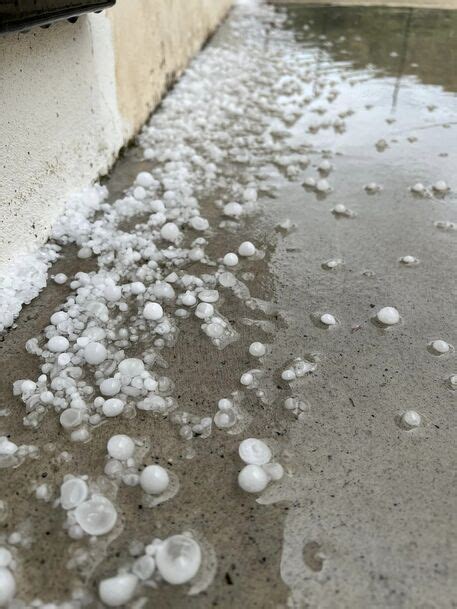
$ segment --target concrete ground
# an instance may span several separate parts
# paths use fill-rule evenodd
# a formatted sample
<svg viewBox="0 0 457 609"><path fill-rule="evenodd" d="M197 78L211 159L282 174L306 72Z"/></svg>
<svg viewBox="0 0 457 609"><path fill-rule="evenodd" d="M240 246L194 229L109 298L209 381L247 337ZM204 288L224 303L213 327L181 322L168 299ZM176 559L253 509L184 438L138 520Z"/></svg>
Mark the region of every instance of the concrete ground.
<svg viewBox="0 0 457 609"><path fill-rule="evenodd" d="M433 9L457 9L457 0L294 0L293 4L300 4L317 6L321 5L330 6L347 6L386 7L413 8L424 9L428 8ZM292 4L289 0L271 0L275 4Z"/></svg>
<svg viewBox="0 0 457 609"><path fill-rule="evenodd" d="M69 446L56 417L50 413L37 431L22 428L23 405L11 395L14 380L39 376L38 359L24 352L25 341L39 334L71 289L51 282L38 298L23 309L16 327L0 338L1 402L10 415L0 422L0 432L10 431L16 443L39 445L41 457L15 468L0 471L0 497L5 504L0 516L0 535L22 530L30 545L18 548L18 588L23 599L65 600L79 581L95 592L97 582L126 561L131 539L168 535L177 530L197 530L207 553L217 558L217 570L211 585L197 596L187 596L180 587L160 586L149 594L145 608L176 609L246 607L253 609L449 609L457 607L457 529L455 469L456 396L447 379L457 371L455 353L437 357L427 348L431 340L443 339L457 347L457 315L455 305L456 231L439 230L433 222L457 219L455 170L457 159L455 105L457 75L451 68L456 46L457 13L376 9L311 7L284 5L284 31L293 33L295 43L287 51L302 55L314 75L339 81L331 112L345 117L346 129L312 128L317 112L304 112L291 127L291 143L306 150L312 162L292 180L279 176L274 196L262 196L258 211L241 225L235 240L251 239L266 255L245 268L252 274L246 281L252 295L275 306L254 311L228 290L224 295L223 312L240 334L240 340L219 352L204 339L194 319L185 320L176 349L167 354L169 376L176 381L175 395L181 407L201 416L211 416L218 399L239 388L237 378L254 364L247 351L252 340L261 340L271 346L264 362L266 401L247 392L242 406L250 423L240 436L214 431L210 438L184 441L167 419L140 413L126 423L130 435L149 434L152 460L163 459L180 480L179 495L153 510L144 507L136 490L122 486L117 497L125 527L108 546L94 547L92 564L79 567L67 562L84 542L71 544L62 528L63 514L35 498L33 488L44 479L57 491L64 473L103 471L106 441L118 427L112 420L97 429L90 444ZM285 478L267 488L258 500L237 488L238 444L246 436L268 439L286 470ZM151 168L135 146L119 161L107 183L114 202L140 170ZM210 190L201 206L215 231L207 250L214 259L233 249L234 233L217 227L222 217ZM281 371L292 358L309 353L319 360L316 372L291 386L281 379ZM51 271L69 274L96 269L96 260L81 261L70 245ZM334 190L327 196L303 185L305 177L318 175L317 166L325 156L334 165L328 179ZM444 178L453 189L446 196L415 197L408 188L419 181L427 185ZM402 318L400 325L385 329L372 320L375 312L383 306L397 306ZM405 431L398 419L407 409L419 411L423 422L417 430ZM299 419L282 405L290 394L306 401L309 407ZM322 312L331 312L340 322L327 330L316 320ZM340 202L355 212L353 217L337 217L330 211ZM212 49L227 43L227 23L211 43ZM331 272L321 265L330 258L341 258L344 264ZM398 261L405 254L419 258L419 264L408 267ZM373 181L383 186L379 192L369 195L363 187ZM60 451L71 450L73 460L61 462ZM277 225L288 218L293 225L286 229ZM267 322L261 329L248 321Z"/></svg>

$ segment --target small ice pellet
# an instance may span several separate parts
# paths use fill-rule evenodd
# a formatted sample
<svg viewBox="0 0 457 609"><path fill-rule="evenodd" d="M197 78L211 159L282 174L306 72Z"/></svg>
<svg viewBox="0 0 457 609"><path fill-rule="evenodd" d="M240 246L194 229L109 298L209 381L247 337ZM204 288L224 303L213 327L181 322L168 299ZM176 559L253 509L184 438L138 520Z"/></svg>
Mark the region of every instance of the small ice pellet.
<svg viewBox="0 0 457 609"><path fill-rule="evenodd" d="M135 445L132 439L128 436L124 434L118 434L112 436L107 443L107 447L108 453L111 457L120 461L125 461L134 455Z"/></svg>
<svg viewBox="0 0 457 609"><path fill-rule="evenodd" d="M104 298L110 302L116 302L121 299L122 295L122 291L121 287L118 286L111 283L106 286L104 290Z"/></svg>
<svg viewBox="0 0 457 609"><path fill-rule="evenodd" d="M397 324L400 320L400 315L397 309L393 307L384 307L378 311L377 316L378 321L385 325L392 325Z"/></svg>
<svg viewBox="0 0 457 609"><path fill-rule="evenodd" d="M145 189L141 186L136 186L133 191L133 195L135 199L140 201L145 199L147 193L146 193Z"/></svg>
<svg viewBox="0 0 457 609"><path fill-rule="evenodd" d="M264 356L266 352L266 348L264 344L260 342L253 342L249 347L249 354L255 357L260 357Z"/></svg>
<svg viewBox="0 0 457 609"><path fill-rule="evenodd" d="M411 191L417 194L423 194L425 191L426 190L424 185L421 183L416 183L411 187Z"/></svg>
<svg viewBox="0 0 457 609"><path fill-rule="evenodd" d="M193 539L186 535L173 535L158 546L155 557L158 571L164 580L168 583L174 585L180 585L192 579L197 573L201 564L201 550L199 544Z"/></svg>
<svg viewBox="0 0 457 609"><path fill-rule="evenodd" d="M206 319L212 317L214 314L214 308L212 304L204 302L200 302L196 308L195 310L195 314L198 318L202 319Z"/></svg>
<svg viewBox="0 0 457 609"><path fill-rule="evenodd" d="M92 342L87 345L84 350L84 357L87 363L91 365L97 365L101 363L106 359L107 355L107 351L103 344L98 342Z"/></svg>
<svg viewBox="0 0 457 609"><path fill-rule="evenodd" d="M284 474L284 469L282 465L278 463L268 463L264 465L263 464L263 468L271 480L276 481L280 480Z"/></svg>
<svg viewBox="0 0 457 609"><path fill-rule="evenodd" d="M203 302L212 303L217 302L219 298L219 292L216 290L204 289L206 290L201 290L198 294L198 298Z"/></svg>
<svg viewBox="0 0 457 609"><path fill-rule="evenodd" d="M0 455L13 455L17 452L18 448L18 446L13 442L9 440L6 436L2 436L1 438L0 436Z"/></svg>
<svg viewBox="0 0 457 609"><path fill-rule="evenodd" d="M78 258L83 259L87 259L91 257L92 255L92 251L90 247L84 247L80 248L77 254Z"/></svg>
<svg viewBox="0 0 457 609"><path fill-rule="evenodd" d="M140 580L145 581L151 578L154 573L155 569L155 560L149 555L145 554L136 560L135 561L132 566L132 573L137 576Z"/></svg>
<svg viewBox="0 0 457 609"><path fill-rule="evenodd" d="M15 595L16 591L16 584L15 579L10 570L4 567L0 567L0 607L8 607L10 603L13 599Z"/></svg>
<svg viewBox="0 0 457 609"><path fill-rule="evenodd" d="M270 449L265 442L255 438L247 438L240 443L239 448L239 456L246 464L263 465L267 463L271 460L272 454Z"/></svg>
<svg viewBox="0 0 457 609"><path fill-rule="evenodd" d="M240 256L247 257L253 256L256 252L256 249L253 243L249 241L244 241L246 242L241 243L238 249L238 253Z"/></svg>
<svg viewBox="0 0 457 609"><path fill-rule="evenodd" d="M180 236L180 232L178 227L174 222L170 222L163 225L160 231L161 237L165 240L172 242L176 242L179 236Z"/></svg>
<svg viewBox="0 0 457 609"><path fill-rule="evenodd" d="M281 378L286 381L292 381L296 379L296 375L294 371L291 369L287 369L283 371L281 375Z"/></svg>
<svg viewBox="0 0 457 609"><path fill-rule="evenodd" d="M60 422L61 426L65 429L73 429L78 427L83 421L83 411L78 408L67 408L61 413L60 418Z"/></svg>
<svg viewBox="0 0 457 609"><path fill-rule="evenodd" d="M236 202L233 202L226 204L223 209L223 212L225 216L237 218L242 215L243 211L243 209L242 205Z"/></svg>
<svg viewBox="0 0 457 609"><path fill-rule="evenodd" d="M252 384L254 380L254 378L252 374L250 373L245 373L241 376L240 381L240 383L245 386L248 386Z"/></svg>
<svg viewBox="0 0 457 609"><path fill-rule="evenodd" d="M414 264L418 262L418 259L411 255L405 255L407 256L403 256L400 260L403 264L409 265Z"/></svg>
<svg viewBox="0 0 457 609"><path fill-rule="evenodd" d="M325 179L319 179L316 184L316 188L319 192L326 193L330 191L331 189L329 182Z"/></svg>
<svg viewBox="0 0 457 609"><path fill-rule="evenodd" d="M8 549L4 547L0 547L0 567L8 567L11 563L13 558L11 553Z"/></svg>
<svg viewBox="0 0 457 609"><path fill-rule="evenodd" d="M328 326L333 325L335 325L337 323L335 317L332 315L328 313L324 313L326 314L321 315L320 320L323 324Z"/></svg>
<svg viewBox="0 0 457 609"><path fill-rule="evenodd" d="M449 188L447 184L444 180L439 180L433 185L433 189L438 192L441 193L443 193L450 189Z"/></svg>
<svg viewBox="0 0 457 609"><path fill-rule="evenodd" d="M137 185L144 187L142 188L147 188L153 185L155 181L153 177L149 172L144 171L137 174L135 181Z"/></svg>
<svg viewBox="0 0 457 609"><path fill-rule="evenodd" d="M382 187L375 182L371 182L367 184L366 184L364 188L369 193L373 193L378 192L383 189L382 188Z"/></svg>
<svg viewBox="0 0 457 609"><path fill-rule="evenodd" d="M48 340L47 347L51 352L58 353L65 352L69 347L69 342L67 338L63 336L55 336Z"/></svg>
<svg viewBox="0 0 457 609"><path fill-rule="evenodd" d="M123 375L131 377L138 376L144 371L144 365L143 361L137 358L127 358L119 363L118 368L119 372Z"/></svg>
<svg viewBox="0 0 457 609"><path fill-rule="evenodd" d="M119 379L115 378L107 378L102 381L100 385L100 391L102 395L111 397L119 393L121 387L121 383Z"/></svg>
<svg viewBox="0 0 457 609"><path fill-rule="evenodd" d="M270 480L267 474L261 466L253 464L247 464L240 472L238 478L238 483L241 489L250 493L258 493L263 491L267 486Z"/></svg>
<svg viewBox="0 0 457 609"><path fill-rule="evenodd" d="M145 306L143 310L143 316L148 320L158 321L163 317L164 313L162 306L158 303L154 302L148 302Z"/></svg>
<svg viewBox="0 0 457 609"><path fill-rule="evenodd" d="M214 417L214 422L217 427L221 429L229 428L234 426L237 421L237 416L233 408L228 410L218 410Z"/></svg>
<svg viewBox="0 0 457 609"><path fill-rule="evenodd" d="M206 328L205 333L211 338L219 338L223 336L224 332L224 328L221 324L217 323L210 323Z"/></svg>
<svg viewBox="0 0 457 609"><path fill-rule="evenodd" d="M149 465L140 473L140 486L147 494L160 494L168 488L170 480L167 470L159 465Z"/></svg>
<svg viewBox="0 0 457 609"><path fill-rule="evenodd" d="M234 253L231 252L226 254L225 255L223 259L223 264L230 267L235 266L237 265L239 261L238 256Z"/></svg>
<svg viewBox="0 0 457 609"><path fill-rule="evenodd" d="M57 273L53 278L54 282L60 285L64 284L67 281L68 277L63 273Z"/></svg>
<svg viewBox="0 0 457 609"><path fill-rule="evenodd" d="M120 415L124 410L124 403L121 399L115 398L110 398L103 403L102 410L103 414L107 417L114 417Z"/></svg>
<svg viewBox="0 0 457 609"><path fill-rule="evenodd" d="M109 607L119 607L124 606L131 601L135 593L138 582L138 578L134 575L130 573L124 573L101 581L98 588L100 600Z"/></svg>
<svg viewBox="0 0 457 609"><path fill-rule="evenodd" d="M194 294L190 292L185 292L181 297L181 301L184 306L192 306L196 304L197 300Z"/></svg>
<svg viewBox="0 0 457 609"><path fill-rule="evenodd" d="M191 218L190 223L193 229L199 231L203 231L208 229L209 227L209 223L207 219L199 216L195 216Z"/></svg>
<svg viewBox="0 0 457 609"><path fill-rule="evenodd" d="M328 173L332 168L332 166L329 160L324 159L319 165L318 168L318 170L324 173Z"/></svg>
<svg viewBox="0 0 457 609"><path fill-rule="evenodd" d="M407 410L402 416L402 421L404 425L411 428L416 427L418 427L421 423L421 417L416 411L412 410Z"/></svg>
<svg viewBox="0 0 457 609"><path fill-rule="evenodd" d="M218 409L224 411L228 410L233 408L233 401L227 398L223 398L218 401Z"/></svg>
<svg viewBox="0 0 457 609"><path fill-rule="evenodd" d="M443 340L436 340L431 343L432 349L438 353L443 354L450 352L450 344Z"/></svg>
<svg viewBox="0 0 457 609"><path fill-rule="evenodd" d="M70 510L75 508L86 500L89 494L89 490L85 481L80 478L75 477L67 480L60 486L60 501L63 509Z"/></svg>
<svg viewBox="0 0 457 609"><path fill-rule="evenodd" d="M333 211L334 214L343 215L349 214L348 213L348 209L344 204L338 203L340 204L336 204L332 211Z"/></svg>
<svg viewBox="0 0 457 609"><path fill-rule="evenodd" d="M335 259L331 259L325 262L324 265L326 268L331 269L337 268L339 266L343 263L342 259L337 259L339 258Z"/></svg>

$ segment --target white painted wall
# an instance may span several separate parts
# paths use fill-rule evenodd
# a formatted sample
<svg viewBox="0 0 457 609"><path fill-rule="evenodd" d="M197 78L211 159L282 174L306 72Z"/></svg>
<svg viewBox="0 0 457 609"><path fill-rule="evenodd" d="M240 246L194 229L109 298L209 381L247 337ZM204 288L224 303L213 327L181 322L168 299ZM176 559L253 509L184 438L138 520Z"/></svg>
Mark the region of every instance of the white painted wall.
<svg viewBox="0 0 457 609"><path fill-rule="evenodd" d="M66 22L57 23L48 29L35 28L24 34L6 34L0 38L0 265L12 259L23 251L32 249L46 240L51 224L59 214L68 195L89 183L99 174L107 171L124 140L125 127L117 107L115 75L115 62L110 19L103 13L83 17L74 24Z"/></svg>
<svg viewBox="0 0 457 609"><path fill-rule="evenodd" d="M116 7L100 13L83 16L74 24L59 22L46 29L34 28L27 33L0 35L0 273L23 253L32 251L47 240L52 224L59 215L68 196L94 181L112 165L121 146L132 137L164 94L171 75L179 74L210 33L226 13L233 0L118 0Z"/></svg>

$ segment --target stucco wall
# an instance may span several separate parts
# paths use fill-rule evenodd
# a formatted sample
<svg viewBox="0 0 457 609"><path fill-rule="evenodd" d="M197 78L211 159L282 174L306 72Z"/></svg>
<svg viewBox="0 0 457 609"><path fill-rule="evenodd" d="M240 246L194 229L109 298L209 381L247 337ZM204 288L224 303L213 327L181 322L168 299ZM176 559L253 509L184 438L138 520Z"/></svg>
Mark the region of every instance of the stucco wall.
<svg viewBox="0 0 457 609"><path fill-rule="evenodd" d="M0 268L19 254L33 249L44 242L68 195L86 185L108 170L122 145L132 137L161 98L171 77L180 72L228 10L232 0L119 0L115 7L102 13L84 16L74 24L60 22L47 29L34 28L27 33L0 35Z"/></svg>
<svg viewBox="0 0 457 609"><path fill-rule="evenodd" d="M119 108L130 129L137 130L161 98L169 82L179 74L187 64L190 57L194 55L208 35L223 18L232 3L232 0L152 0L119 0L115 9L108 12L113 28L116 52L116 70ZM125 30L135 32L135 36L125 36Z"/></svg>

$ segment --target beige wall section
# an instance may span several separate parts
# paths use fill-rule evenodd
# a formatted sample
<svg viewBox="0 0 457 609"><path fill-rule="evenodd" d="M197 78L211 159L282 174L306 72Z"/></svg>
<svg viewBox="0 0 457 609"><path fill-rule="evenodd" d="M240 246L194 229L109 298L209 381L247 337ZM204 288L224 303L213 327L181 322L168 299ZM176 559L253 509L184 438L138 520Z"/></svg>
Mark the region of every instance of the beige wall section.
<svg viewBox="0 0 457 609"><path fill-rule="evenodd" d="M161 98L169 83L180 73L227 12L232 4L232 0L152 0L118 0L114 9L108 12L113 28L116 53L116 74L118 86L118 98L119 108L123 117L134 131L138 129ZM135 32L135 36L126 36L126 32Z"/></svg>
<svg viewBox="0 0 457 609"><path fill-rule="evenodd" d="M52 224L60 213L69 194L87 185L109 169L119 150L137 131L160 99L173 75L179 73L228 11L232 0L118 0L116 6L102 13L83 16L74 24L63 22L54 24L48 29L34 28L26 33L7 34L0 37L0 270L22 252L30 251L46 241Z"/></svg>

